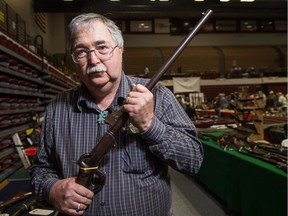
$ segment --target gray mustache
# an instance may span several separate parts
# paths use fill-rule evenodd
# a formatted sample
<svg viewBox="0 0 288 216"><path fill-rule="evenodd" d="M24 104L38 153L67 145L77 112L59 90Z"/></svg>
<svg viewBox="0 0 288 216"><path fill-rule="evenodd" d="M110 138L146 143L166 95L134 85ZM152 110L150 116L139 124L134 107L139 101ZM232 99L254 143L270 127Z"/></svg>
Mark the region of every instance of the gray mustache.
<svg viewBox="0 0 288 216"><path fill-rule="evenodd" d="M103 72L107 71L107 68L103 65L96 65L98 66L88 67L86 72L87 74L96 73Z"/></svg>

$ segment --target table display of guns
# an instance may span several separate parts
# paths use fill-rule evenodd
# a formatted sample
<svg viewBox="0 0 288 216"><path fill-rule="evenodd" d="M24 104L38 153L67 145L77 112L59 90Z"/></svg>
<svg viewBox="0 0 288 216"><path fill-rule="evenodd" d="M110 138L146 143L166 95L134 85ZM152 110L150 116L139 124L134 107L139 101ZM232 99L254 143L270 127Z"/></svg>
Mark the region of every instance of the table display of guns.
<svg viewBox="0 0 288 216"><path fill-rule="evenodd" d="M38 202L36 198L33 198L17 206L13 212L8 215L10 216L18 216L25 212L32 210L37 206Z"/></svg>
<svg viewBox="0 0 288 216"><path fill-rule="evenodd" d="M6 201L1 201L0 204L0 212L1 214L4 210L5 209L20 201L25 199L31 196L32 196L32 192L28 192L26 193L25 193L17 195Z"/></svg>
<svg viewBox="0 0 288 216"><path fill-rule="evenodd" d="M0 201L0 216L10 216L31 215L55 215L53 216L59 215L57 214L59 213L54 211L53 206L50 205L45 202L41 202L34 196L32 192L24 192L24 191L12 196L13 197L8 197L6 201Z"/></svg>
<svg viewBox="0 0 288 216"><path fill-rule="evenodd" d="M76 180L77 183L82 185L92 190L94 193L100 191L105 183L105 174L99 169L99 165L103 158L111 147L116 146L116 135L121 129L128 120L129 116L127 112L123 112L115 122L104 135L90 153L83 154L78 160L77 164L79 167L79 171ZM151 79L146 86L147 89L151 90L156 84L167 70L188 44L191 40L201 28L205 22L212 13L212 10L208 10L202 14L204 15L189 34L180 44L175 51L167 61Z"/></svg>
<svg viewBox="0 0 288 216"><path fill-rule="evenodd" d="M211 133L201 132L203 133L199 133L199 137L204 140L211 139L213 140L226 151L230 148L236 149L239 153L251 156L259 159L274 165L278 168L286 172L288 172L287 162L287 158L288 148L280 145L273 144L263 141L249 141L247 134L243 134L236 132L230 132L224 133L220 136L215 136Z"/></svg>

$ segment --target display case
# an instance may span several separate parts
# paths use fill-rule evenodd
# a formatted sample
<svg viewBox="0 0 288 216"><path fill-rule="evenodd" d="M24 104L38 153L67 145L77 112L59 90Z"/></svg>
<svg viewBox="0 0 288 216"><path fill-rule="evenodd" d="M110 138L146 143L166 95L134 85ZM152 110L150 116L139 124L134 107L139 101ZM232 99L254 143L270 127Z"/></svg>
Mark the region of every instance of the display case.
<svg viewBox="0 0 288 216"><path fill-rule="evenodd" d="M41 121L46 105L59 93L76 85L78 83L47 62L44 58L39 56L0 32L0 183L24 165L19 154L19 147L25 155L25 150L38 144L38 137ZM19 137L19 142L24 146L20 146L18 142L15 146L15 140L11 139L16 135Z"/></svg>

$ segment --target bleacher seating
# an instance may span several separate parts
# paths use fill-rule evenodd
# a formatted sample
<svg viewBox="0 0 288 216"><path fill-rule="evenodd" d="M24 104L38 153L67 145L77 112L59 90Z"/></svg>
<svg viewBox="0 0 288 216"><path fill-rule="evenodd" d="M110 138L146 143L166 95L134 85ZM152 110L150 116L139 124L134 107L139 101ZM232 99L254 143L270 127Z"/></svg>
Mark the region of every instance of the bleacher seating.
<svg viewBox="0 0 288 216"><path fill-rule="evenodd" d="M287 65L283 64L283 57L287 57L287 50L285 47L269 46L225 46L213 47L187 46L172 64L166 73L167 74L187 74L188 76L198 74L204 79L215 79L220 77L231 78L251 77L274 76L286 76ZM172 55L176 48L174 47L132 47L127 47L124 52L124 71L128 74L143 74L145 67L149 68L150 72L155 73L168 59ZM234 64L241 69L241 75L235 77L231 74L231 70ZM251 68L256 70L249 74Z"/></svg>

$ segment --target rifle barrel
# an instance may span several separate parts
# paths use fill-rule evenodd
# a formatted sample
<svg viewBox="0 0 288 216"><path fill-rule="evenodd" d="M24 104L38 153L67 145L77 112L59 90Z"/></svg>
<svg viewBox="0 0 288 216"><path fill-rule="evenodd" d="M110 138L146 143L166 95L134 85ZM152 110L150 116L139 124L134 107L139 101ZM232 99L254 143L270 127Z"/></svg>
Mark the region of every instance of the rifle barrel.
<svg viewBox="0 0 288 216"><path fill-rule="evenodd" d="M22 214L23 212L28 211L34 209L37 205L38 202L36 198L34 198L18 206L15 210L15 211L8 215L13 216L18 216Z"/></svg>
<svg viewBox="0 0 288 216"><path fill-rule="evenodd" d="M208 9L207 11L202 13L202 15L204 15L189 34L181 43L175 51L169 58L166 63L162 66L156 74L152 77L150 81L146 86L150 91L160 79L167 70L169 67L180 54L193 38L212 13L212 10Z"/></svg>
<svg viewBox="0 0 288 216"><path fill-rule="evenodd" d="M0 209L3 209L10 206L15 203L28 197L32 195L32 192L28 192L21 195L18 195L14 196L10 199L6 201L0 203Z"/></svg>

